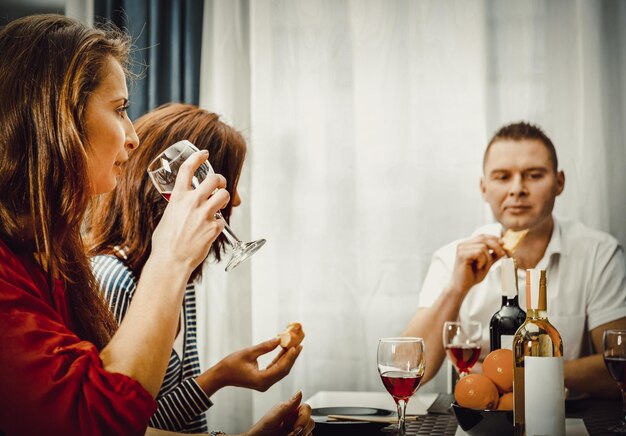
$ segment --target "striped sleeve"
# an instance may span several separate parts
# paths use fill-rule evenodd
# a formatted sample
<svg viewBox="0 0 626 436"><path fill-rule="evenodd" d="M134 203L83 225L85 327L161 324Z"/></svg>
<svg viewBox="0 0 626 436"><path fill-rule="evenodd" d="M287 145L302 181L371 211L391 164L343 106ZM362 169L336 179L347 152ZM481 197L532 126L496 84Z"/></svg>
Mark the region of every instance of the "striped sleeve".
<svg viewBox="0 0 626 436"><path fill-rule="evenodd" d="M114 256L108 255L99 255L92 258L92 265L93 271L111 311L112 311L118 324L122 321L128 309L136 288L136 280L132 272L124 263Z"/></svg>
<svg viewBox="0 0 626 436"><path fill-rule="evenodd" d="M188 427L189 423L205 412L212 404L210 399L198 384L194 378L189 378L184 381L172 391L158 399L158 410L153 416L150 421L150 425L157 428L172 430L182 430Z"/></svg>

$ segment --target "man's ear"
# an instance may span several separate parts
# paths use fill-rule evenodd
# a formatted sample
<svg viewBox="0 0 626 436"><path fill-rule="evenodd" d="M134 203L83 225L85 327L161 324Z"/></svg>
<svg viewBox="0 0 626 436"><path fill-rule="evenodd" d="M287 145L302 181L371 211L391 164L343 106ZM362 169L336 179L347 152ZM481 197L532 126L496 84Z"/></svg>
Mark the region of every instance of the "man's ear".
<svg viewBox="0 0 626 436"><path fill-rule="evenodd" d="M563 192L565 184L565 175L563 171L561 170L562 171L558 171L556 176L557 182L557 190L556 194L557 196L561 194Z"/></svg>
<svg viewBox="0 0 626 436"><path fill-rule="evenodd" d="M486 201L486 189L483 177L480 177L480 182L479 182L482 199Z"/></svg>

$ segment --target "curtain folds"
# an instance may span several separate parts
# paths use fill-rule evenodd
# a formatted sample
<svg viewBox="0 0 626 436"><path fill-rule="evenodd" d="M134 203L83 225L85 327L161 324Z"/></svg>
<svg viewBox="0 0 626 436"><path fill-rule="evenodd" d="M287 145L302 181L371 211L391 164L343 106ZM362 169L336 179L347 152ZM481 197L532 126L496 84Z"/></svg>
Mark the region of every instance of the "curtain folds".
<svg viewBox="0 0 626 436"><path fill-rule="evenodd" d="M131 105L129 116L133 119L164 103L175 101L194 104L199 104L200 69L203 13L204 1L199 0L94 0L95 22L105 19L123 28L127 28L133 38L136 49L134 56L136 63L133 68L135 73L142 73L146 75L129 89Z"/></svg>

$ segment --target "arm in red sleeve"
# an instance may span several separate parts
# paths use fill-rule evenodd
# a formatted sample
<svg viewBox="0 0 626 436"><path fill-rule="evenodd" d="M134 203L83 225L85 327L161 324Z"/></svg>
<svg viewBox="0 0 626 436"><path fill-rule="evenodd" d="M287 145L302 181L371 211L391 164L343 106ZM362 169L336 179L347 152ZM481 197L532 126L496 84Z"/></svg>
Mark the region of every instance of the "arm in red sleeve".
<svg viewBox="0 0 626 436"><path fill-rule="evenodd" d="M69 313L62 290L51 292L41 271L13 254L4 244L0 241L0 430L8 435L16 434L103 435L118 434L131 435L144 433L150 418L156 409L156 403L148 392L136 381L126 376L105 371L97 349L93 344L79 339L68 327L72 323L62 315Z"/></svg>

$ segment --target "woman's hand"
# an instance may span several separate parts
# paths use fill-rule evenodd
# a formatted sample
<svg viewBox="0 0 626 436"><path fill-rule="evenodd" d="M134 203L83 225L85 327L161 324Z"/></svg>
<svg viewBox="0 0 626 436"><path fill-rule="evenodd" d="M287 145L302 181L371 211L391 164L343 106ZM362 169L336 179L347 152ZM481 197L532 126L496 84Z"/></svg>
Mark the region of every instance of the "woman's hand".
<svg viewBox="0 0 626 436"><path fill-rule="evenodd" d="M215 213L227 205L230 197L225 188L227 183L222 175L208 175L202 183L196 189L192 189L192 179L197 168L207 160L208 152L202 151L192 154L181 166L169 202L159 223L152 236L152 256L167 256L175 268L183 264L190 272L205 259L212 243L218 236L224 227L224 221L215 219Z"/></svg>
<svg viewBox="0 0 626 436"><path fill-rule="evenodd" d="M290 400L280 403L275 406L250 429L244 436L306 436L311 435L315 424L311 417L311 407L307 404L300 404L302 397L302 393L298 392Z"/></svg>
<svg viewBox="0 0 626 436"><path fill-rule="evenodd" d="M288 375L302 349L301 346L292 348L287 351L282 350L266 369L260 369L257 361L259 357L276 349L280 342L279 338L275 338L256 345L240 350L229 355L197 378L199 384L209 396L222 387L227 386L234 386L248 388L264 392L275 383Z"/></svg>

